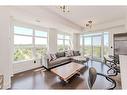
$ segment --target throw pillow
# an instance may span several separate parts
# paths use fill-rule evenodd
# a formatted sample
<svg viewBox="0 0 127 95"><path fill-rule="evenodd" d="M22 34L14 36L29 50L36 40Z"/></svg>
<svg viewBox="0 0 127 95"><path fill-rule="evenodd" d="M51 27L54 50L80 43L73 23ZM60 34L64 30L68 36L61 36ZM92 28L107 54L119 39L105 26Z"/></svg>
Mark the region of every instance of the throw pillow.
<svg viewBox="0 0 127 95"><path fill-rule="evenodd" d="M66 50L65 55L66 57L70 57L73 56L73 51L71 50L67 51Z"/></svg>
<svg viewBox="0 0 127 95"><path fill-rule="evenodd" d="M65 52L57 52L56 54L57 58L61 57L65 57Z"/></svg>
<svg viewBox="0 0 127 95"><path fill-rule="evenodd" d="M52 60L56 60L57 59L56 54L50 54L50 55L52 58Z"/></svg>
<svg viewBox="0 0 127 95"><path fill-rule="evenodd" d="M48 60L51 61L52 61L52 58L50 54L47 54Z"/></svg>
<svg viewBox="0 0 127 95"><path fill-rule="evenodd" d="M72 52L74 53L74 56L79 56L81 54L79 53L81 52L77 51Z"/></svg>

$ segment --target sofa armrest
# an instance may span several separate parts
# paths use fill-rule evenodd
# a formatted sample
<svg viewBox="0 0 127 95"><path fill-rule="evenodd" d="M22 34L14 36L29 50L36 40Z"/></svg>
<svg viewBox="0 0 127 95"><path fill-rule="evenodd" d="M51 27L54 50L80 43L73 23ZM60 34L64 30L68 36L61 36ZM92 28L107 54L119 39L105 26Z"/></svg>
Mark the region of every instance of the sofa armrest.
<svg viewBox="0 0 127 95"><path fill-rule="evenodd" d="M42 65L48 69L49 67L49 60L47 56L45 55L43 55L42 58Z"/></svg>

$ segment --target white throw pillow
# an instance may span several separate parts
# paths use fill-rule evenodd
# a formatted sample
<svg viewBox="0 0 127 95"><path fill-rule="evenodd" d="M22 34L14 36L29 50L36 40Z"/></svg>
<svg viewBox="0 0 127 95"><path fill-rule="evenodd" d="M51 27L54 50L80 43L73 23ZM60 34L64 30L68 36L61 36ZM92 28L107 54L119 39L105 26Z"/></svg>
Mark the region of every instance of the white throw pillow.
<svg viewBox="0 0 127 95"><path fill-rule="evenodd" d="M56 60L57 59L56 54L50 54L50 55L52 58L52 60Z"/></svg>
<svg viewBox="0 0 127 95"><path fill-rule="evenodd" d="M47 54L47 56L50 62L51 61L52 61L53 58L52 58L50 54Z"/></svg>

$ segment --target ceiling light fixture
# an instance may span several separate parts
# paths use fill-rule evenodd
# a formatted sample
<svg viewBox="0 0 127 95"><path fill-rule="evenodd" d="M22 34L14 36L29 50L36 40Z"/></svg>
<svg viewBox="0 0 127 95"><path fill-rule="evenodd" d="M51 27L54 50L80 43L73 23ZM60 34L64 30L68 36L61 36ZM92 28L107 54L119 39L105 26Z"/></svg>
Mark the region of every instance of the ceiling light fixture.
<svg viewBox="0 0 127 95"><path fill-rule="evenodd" d="M90 31L92 29L93 25L93 21L91 20L89 20L88 23L85 24L85 31Z"/></svg>
<svg viewBox="0 0 127 95"><path fill-rule="evenodd" d="M64 5L59 7L60 8L62 12L66 13L70 12L69 7Z"/></svg>

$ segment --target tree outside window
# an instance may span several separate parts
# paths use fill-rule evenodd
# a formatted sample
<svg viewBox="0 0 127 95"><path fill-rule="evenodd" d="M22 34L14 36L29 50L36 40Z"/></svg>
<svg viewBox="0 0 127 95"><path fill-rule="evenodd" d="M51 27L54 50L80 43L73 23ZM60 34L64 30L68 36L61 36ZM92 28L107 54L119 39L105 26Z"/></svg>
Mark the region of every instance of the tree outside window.
<svg viewBox="0 0 127 95"><path fill-rule="evenodd" d="M18 61L27 60L35 58L39 58L44 54L47 52L47 41L48 35L47 37L47 32L43 31L36 30L31 28L22 27L20 26L14 26L14 61Z"/></svg>

